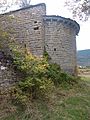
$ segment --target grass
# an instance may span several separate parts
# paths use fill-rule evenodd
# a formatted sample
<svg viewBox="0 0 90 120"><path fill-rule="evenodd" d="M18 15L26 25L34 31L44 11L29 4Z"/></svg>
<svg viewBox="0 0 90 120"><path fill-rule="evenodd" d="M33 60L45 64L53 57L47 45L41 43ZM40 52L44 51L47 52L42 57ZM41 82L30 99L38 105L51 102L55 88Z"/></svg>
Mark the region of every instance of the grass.
<svg viewBox="0 0 90 120"><path fill-rule="evenodd" d="M73 85L65 85L65 84L57 88L50 94L49 98L48 98L41 100L35 100L29 103L28 102L27 109L24 111L15 109L17 110L15 112L11 112L9 113L5 116L0 117L0 120L90 120L90 78L84 77L76 84L72 86Z"/></svg>

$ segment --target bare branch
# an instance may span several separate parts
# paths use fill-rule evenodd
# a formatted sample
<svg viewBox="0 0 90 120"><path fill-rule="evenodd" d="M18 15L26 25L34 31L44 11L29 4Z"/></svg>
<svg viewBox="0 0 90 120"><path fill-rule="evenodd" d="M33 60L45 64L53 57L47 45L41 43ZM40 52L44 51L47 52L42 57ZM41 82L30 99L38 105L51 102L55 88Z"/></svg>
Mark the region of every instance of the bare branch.
<svg viewBox="0 0 90 120"><path fill-rule="evenodd" d="M90 16L90 0L66 0L65 5L66 7L67 5L68 9L72 11L74 19L76 17L79 17L80 20L85 20L86 21Z"/></svg>
<svg viewBox="0 0 90 120"><path fill-rule="evenodd" d="M25 7L30 5L31 0L0 0L0 13L4 13L5 12L11 7L17 5L19 7Z"/></svg>
<svg viewBox="0 0 90 120"><path fill-rule="evenodd" d="M20 7L25 7L30 5L31 0L20 0Z"/></svg>

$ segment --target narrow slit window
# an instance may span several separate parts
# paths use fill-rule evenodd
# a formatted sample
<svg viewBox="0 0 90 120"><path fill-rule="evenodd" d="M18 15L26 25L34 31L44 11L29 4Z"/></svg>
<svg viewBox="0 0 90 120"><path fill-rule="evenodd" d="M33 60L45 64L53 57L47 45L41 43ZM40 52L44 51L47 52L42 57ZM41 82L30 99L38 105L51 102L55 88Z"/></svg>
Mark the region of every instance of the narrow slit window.
<svg viewBox="0 0 90 120"><path fill-rule="evenodd" d="M34 21L34 23L37 23L37 21Z"/></svg>
<svg viewBox="0 0 90 120"><path fill-rule="evenodd" d="M39 30L39 27L35 27L34 30Z"/></svg>
<svg viewBox="0 0 90 120"><path fill-rule="evenodd" d="M56 48L54 48L54 51L56 51Z"/></svg>

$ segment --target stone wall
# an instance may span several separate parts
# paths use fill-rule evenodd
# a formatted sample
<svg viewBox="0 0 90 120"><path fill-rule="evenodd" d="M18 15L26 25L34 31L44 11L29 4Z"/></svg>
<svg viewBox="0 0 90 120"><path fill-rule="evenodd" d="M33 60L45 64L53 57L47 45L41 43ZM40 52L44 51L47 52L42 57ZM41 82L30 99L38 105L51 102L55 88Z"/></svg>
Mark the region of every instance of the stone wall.
<svg viewBox="0 0 90 120"><path fill-rule="evenodd" d="M60 65L63 70L72 74L76 74L76 65L77 67L76 60L76 35L78 32L78 24L76 22L69 19L63 18L59 16L44 16L45 30L45 44L46 50L49 54L51 58L51 61Z"/></svg>
<svg viewBox="0 0 90 120"><path fill-rule="evenodd" d="M5 14L0 17L0 20L4 30L9 32L11 36L11 39L14 39L20 43L24 48L24 46L27 47L28 50L33 54L38 56L42 56L44 49L44 27L43 18L42 16L46 14L46 8L45 4L41 3L43 4L40 4L32 6L18 10L8 13Z"/></svg>

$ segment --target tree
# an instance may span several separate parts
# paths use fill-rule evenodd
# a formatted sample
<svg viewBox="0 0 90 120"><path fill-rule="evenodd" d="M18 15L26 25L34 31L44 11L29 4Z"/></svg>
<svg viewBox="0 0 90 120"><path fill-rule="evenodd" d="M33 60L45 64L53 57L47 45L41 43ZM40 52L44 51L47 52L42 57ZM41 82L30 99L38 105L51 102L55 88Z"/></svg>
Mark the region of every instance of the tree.
<svg viewBox="0 0 90 120"><path fill-rule="evenodd" d="M0 9L1 13L5 12L11 5L10 4L8 1L9 0L0 0Z"/></svg>
<svg viewBox="0 0 90 120"><path fill-rule="evenodd" d="M0 0L0 12L3 13L5 12L13 6L15 6L15 5L21 8L24 7L29 6L31 1L32 0Z"/></svg>
<svg viewBox="0 0 90 120"><path fill-rule="evenodd" d="M66 0L65 5L66 7L67 5L69 9L72 10L73 15L74 19L75 17L79 17L80 20L86 20L84 21L88 20L88 19L90 15L90 0Z"/></svg>
<svg viewBox="0 0 90 120"><path fill-rule="evenodd" d="M25 7L30 5L31 0L20 0L20 5L21 7Z"/></svg>

